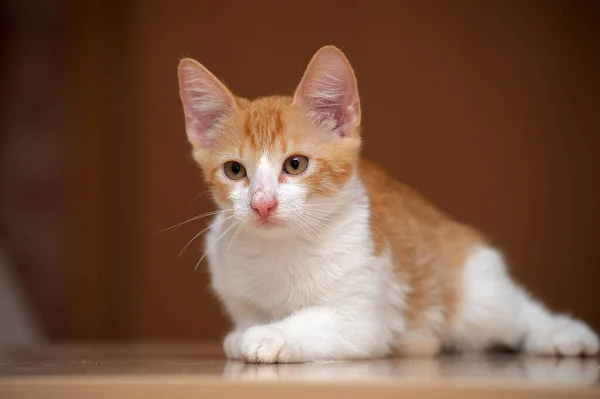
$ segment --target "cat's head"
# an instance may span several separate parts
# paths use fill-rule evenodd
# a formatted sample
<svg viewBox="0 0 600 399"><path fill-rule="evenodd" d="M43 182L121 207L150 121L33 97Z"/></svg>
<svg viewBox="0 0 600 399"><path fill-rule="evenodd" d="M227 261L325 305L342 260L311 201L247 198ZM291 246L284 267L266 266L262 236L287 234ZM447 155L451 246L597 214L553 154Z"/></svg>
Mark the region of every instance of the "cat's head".
<svg viewBox="0 0 600 399"><path fill-rule="evenodd" d="M319 204L335 197L346 184L355 171L359 155L361 110L355 75L348 61L341 51L331 45L319 50L311 60L293 97L272 96L249 101L235 96L206 68L192 59L183 59L178 66L180 93L185 115L187 136L192 146L194 158L199 165L216 202L222 209L231 211L235 218L253 228L264 230L285 226L302 227L303 223L308 224L307 217L317 221L327 213Z"/></svg>

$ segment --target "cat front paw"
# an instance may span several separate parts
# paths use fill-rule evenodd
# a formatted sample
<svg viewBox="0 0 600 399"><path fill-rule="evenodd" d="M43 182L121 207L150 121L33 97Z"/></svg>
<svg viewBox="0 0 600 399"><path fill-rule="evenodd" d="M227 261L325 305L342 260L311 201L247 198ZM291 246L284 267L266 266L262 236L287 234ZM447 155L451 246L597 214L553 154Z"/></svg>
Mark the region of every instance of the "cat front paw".
<svg viewBox="0 0 600 399"><path fill-rule="evenodd" d="M248 329L243 335L241 342L241 358L247 363L291 363L300 361L300 352L296 345L289 341L285 335L279 328L272 326L256 326Z"/></svg>
<svg viewBox="0 0 600 399"><path fill-rule="evenodd" d="M585 324L579 321L564 317L556 318L554 323L546 329L540 326L540 330L532 332L525 342L524 348L526 352L538 355L554 355L570 357L575 356L594 356L598 353L599 347L599 341L597 335Z"/></svg>
<svg viewBox="0 0 600 399"><path fill-rule="evenodd" d="M244 331L234 330L227 335L223 343L223 347L225 354L228 359L241 360L241 347L243 332Z"/></svg>

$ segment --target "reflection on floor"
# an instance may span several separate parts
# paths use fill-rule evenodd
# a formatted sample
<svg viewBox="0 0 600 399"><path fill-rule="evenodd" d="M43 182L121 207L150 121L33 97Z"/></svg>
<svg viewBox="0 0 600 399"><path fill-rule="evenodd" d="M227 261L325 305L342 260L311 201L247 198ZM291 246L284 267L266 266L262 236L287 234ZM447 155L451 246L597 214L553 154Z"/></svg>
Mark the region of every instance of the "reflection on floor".
<svg viewBox="0 0 600 399"><path fill-rule="evenodd" d="M342 381L347 380L439 381L472 381L553 386L557 385L583 387L600 386L600 365L598 359L537 358L506 354L462 355L451 355L430 359L391 359L366 361L268 365L253 365L223 360L218 347L184 346L158 347L124 346L106 347L43 347L0 352L0 379L12 376L85 375L153 375L158 376L192 375L232 380Z"/></svg>
<svg viewBox="0 0 600 399"><path fill-rule="evenodd" d="M491 380L513 382L526 382L536 384L589 386L599 383L600 371L597 359L570 359L524 358L508 355L505 356L485 357L472 356L429 359L400 359L342 363L323 363L288 365L251 365L235 362L225 363L224 372L225 378L262 380L273 379L298 380L381 379L426 380Z"/></svg>

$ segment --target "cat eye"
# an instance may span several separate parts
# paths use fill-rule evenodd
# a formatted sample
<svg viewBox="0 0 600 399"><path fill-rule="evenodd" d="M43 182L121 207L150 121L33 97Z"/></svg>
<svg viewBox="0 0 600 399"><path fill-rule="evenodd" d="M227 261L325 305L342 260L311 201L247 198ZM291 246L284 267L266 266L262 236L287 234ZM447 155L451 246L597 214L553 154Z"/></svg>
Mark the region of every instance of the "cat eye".
<svg viewBox="0 0 600 399"><path fill-rule="evenodd" d="M229 161L224 164L224 172L227 177L232 180L238 180L246 176L246 171L243 165L237 162L233 161Z"/></svg>
<svg viewBox="0 0 600 399"><path fill-rule="evenodd" d="M308 163L308 158L304 156L299 155L295 155L290 157L285 161L284 166L284 172L288 174L294 175L298 175L302 173L307 169Z"/></svg>

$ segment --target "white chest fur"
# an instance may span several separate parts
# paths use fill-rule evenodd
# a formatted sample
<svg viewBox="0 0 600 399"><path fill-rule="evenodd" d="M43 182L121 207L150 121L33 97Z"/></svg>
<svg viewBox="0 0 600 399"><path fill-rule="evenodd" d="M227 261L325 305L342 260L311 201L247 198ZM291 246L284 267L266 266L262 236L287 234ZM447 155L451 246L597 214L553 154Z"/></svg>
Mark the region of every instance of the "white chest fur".
<svg viewBox="0 0 600 399"><path fill-rule="evenodd" d="M383 270L389 268L384 261L374 258L370 232L368 199L361 186L353 186L352 200L337 197L336 201L345 200L347 204L339 209L317 237L311 237L298 231L286 230L277 237L262 237L242 228L237 235L235 228L217 241L228 227L228 223L220 223L226 217L221 214L216 217L215 226L208 235L207 246L213 288L226 305L230 302L240 302L271 320L278 320L299 309L311 306L334 306L338 303L346 303L382 295L385 281L390 275Z"/></svg>
<svg viewBox="0 0 600 399"><path fill-rule="evenodd" d="M317 238L312 239L296 237L288 232L275 240L249 236L241 232L229 249L228 239L216 245L209 256L214 289L226 302L228 297L236 298L254 306L272 318L278 319L301 307L329 304L349 294L350 279L367 278L368 270L364 270L364 265L370 263L371 247L369 238L367 213L362 223L357 220L350 221L351 227L346 224L333 227ZM354 215L353 219L360 219L362 215Z"/></svg>

